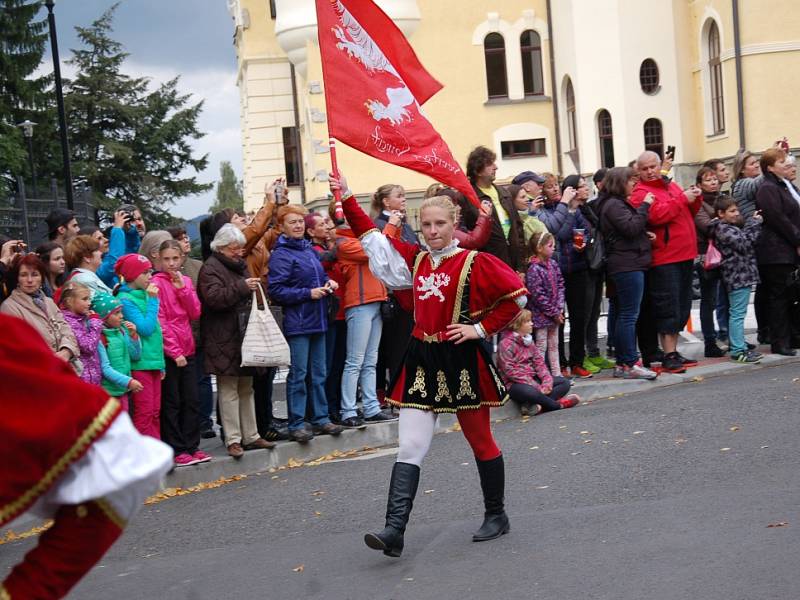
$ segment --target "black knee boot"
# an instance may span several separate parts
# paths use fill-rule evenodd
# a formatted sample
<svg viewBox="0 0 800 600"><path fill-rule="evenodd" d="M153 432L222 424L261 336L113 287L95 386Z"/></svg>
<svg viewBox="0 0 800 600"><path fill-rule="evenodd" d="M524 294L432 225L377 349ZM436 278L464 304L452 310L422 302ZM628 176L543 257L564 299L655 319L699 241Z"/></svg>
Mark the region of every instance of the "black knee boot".
<svg viewBox="0 0 800 600"><path fill-rule="evenodd" d="M420 470L418 466L409 463L395 462L392 472L388 497L385 528L379 533L369 533L365 535L364 541L371 549L382 550L385 555L393 557L401 557L404 545L404 534L418 486Z"/></svg>
<svg viewBox="0 0 800 600"><path fill-rule="evenodd" d="M476 460L485 504L485 517L482 525L472 538L474 542L487 541L497 538L510 531L509 520L504 510L504 463L503 456L501 455L496 458L488 461Z"/></svg>

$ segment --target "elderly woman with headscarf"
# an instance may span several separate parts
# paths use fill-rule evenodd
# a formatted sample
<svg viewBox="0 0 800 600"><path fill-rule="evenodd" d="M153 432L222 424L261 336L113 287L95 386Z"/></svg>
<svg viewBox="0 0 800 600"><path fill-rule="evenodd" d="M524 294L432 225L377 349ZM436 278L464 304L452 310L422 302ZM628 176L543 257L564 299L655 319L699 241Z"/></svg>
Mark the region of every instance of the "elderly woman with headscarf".
<svg viewBox="0 0 800 600"><path fill-rule="evenodd" d="M241 348L251 304L251 293L259 283L259 278L248 276L246 264L241 257L246 238L235 225L227 223L218 230L210 244L212 253L201 269L198 280L198 294L201 300L202 310L200 322L206 372L217 376L220 413L228 455L239 459L245 450L260 448L272 448L275 444L261 438L257 430L252 385L252 369L241 367Z"/></svg>

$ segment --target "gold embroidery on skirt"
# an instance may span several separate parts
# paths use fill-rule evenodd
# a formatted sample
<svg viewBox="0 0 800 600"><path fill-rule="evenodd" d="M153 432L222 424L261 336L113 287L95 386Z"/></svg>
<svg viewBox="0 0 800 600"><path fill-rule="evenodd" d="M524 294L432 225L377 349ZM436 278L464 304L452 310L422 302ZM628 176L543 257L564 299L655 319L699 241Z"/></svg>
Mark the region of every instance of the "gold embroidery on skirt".
<svg viewBox="0 0 800 600"><path fill-rule="evenodd" d="M443 371L439 370L437 373L437 382L438 386L437 393L435 397L435 402L440 402L444 398L446 398L448 402L452 402L452 397L448 388L446 379L445 375Z"/></svg>
<svg viewBox="0 0 800 600"><path fill-rule="evenodd" d="M414 382L412 386L408 391L409 396L413 395L415 392L419 392L420 396L423 398L427 398L427 393L425 383L425 373L423 368L418 366L416 370L415 378Z"/></svg>
<svg viewBox="0 0 800 600"><path fill-rule="evenodd" d="M477 398L476 394L472 391L470 380L469 373L466 369L462 369L460 376L460 386L459 391L457 395L457 399L459 400L465 397L468 397L472 399L476 399Z"/></svg>

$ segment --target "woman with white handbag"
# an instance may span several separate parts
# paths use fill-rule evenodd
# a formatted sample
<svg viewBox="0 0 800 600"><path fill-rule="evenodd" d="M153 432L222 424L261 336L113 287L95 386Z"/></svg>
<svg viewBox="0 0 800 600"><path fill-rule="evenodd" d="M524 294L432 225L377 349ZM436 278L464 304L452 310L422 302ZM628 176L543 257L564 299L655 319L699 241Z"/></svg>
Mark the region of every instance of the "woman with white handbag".
<svg viewBox="0 0 800 600"><path fill-rule="evenodd" d="M205 261L198 278L198 294L202 304L201 326L206 372L216 375L221 418L228 455L239 459L247 449L272 448L275 444L261 438L258 433L256 422L252 384L252 369L241 367L242 357L242 344L250 311L252 292L259 287L259 278L247 277L246 265L241 255L245 240L244 235L233 224L225 224L216 233L211 244L212 255Z"/></svg>

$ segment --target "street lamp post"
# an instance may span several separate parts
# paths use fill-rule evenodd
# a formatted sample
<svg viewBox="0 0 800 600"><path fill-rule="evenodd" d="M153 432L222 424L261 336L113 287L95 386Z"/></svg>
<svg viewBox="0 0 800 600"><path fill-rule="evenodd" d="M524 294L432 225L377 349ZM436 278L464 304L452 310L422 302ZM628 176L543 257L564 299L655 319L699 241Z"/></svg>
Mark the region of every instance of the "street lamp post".
<svg viewBox="0 0 800 600"><path fill-rule="evenodd" d="M23 134L26 139L29 162L29 166L31 174L33 197L38 198L37 188L37 184L35 166L33 155L33 144L32 146L33 127L37 124L27 119L26 120L18 124L18 127L22 128Z"/></svg>
<svg viewBox="0 0 800 600"><path fill-rule="evenodd" d="M67 134L67 126L64 105L56 29L55 18L53 11L54 7L54 0L46 0L45 4L48 10L48 21L51 44L51 48L54 67L54 79L56 93L60 133L62 152L63 171L66 189L67 207L72 211L74 207L71 167L70 161L69 144Z"/></svg>

